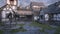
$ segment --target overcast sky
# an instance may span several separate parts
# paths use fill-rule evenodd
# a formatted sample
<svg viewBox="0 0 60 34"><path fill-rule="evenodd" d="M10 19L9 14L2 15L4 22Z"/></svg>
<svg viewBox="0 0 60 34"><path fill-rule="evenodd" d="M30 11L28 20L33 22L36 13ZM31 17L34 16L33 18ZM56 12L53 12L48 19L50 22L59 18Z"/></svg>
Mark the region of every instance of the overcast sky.
<svg viewBox="0 0 60 34"><path fill-rule="evenodd" d="M58 1L60 1L60 0L19 0L20 3L19 4L21 3L22 6L26 6L30 4L30 2L42 2L47 6Z"/></svg>
<svg viewBox="0 0 60 34"><path fill-rule="evenodd" d="M0 7L4 6L6 3L6 1L4 0L0 0Z"/></svg>
<svg viewBox="0 0 60 34"><path fill-rule="evenodd" d="M19 4L23 6L24 7L30 4L30 2L42 2L47 6L60 0L18 0ZM6 2L5 4L6 0L0 0L0 7L6 4Z"/></svg>

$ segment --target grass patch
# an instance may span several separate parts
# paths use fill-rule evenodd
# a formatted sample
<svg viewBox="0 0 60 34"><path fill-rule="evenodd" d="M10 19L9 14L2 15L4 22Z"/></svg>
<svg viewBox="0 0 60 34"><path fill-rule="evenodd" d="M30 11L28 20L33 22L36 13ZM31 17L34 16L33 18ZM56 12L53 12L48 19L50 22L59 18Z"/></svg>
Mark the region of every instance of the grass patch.
<svg viewBox="0 0 60 34"><path fill-rule="evenodd" d="M44 32L44 29L42 29L38 31L43 32Z"/></svg>
<svg viewBox="0 0 60 34"><path fill-rule="evenodd" d="M26 24L19 24L17 25L21 27L18 29L14 29L9 32L13 32L11 33L19 32L23 32L28 31L22 27Z"/></svg>
<svg viewBox="0 0 60 34"><path fill-rule="evenodd" d="M26 24L17 24L22 27Z"/></svg>
<svg viewBox="0 0 60 34"><path fill-rule="evenodd" d="M3 34L3 32L4 31L0 30L0 34Z"/></svg>
<svg viewBox="0 0 60 34"><path fill-rule="evenodd" d="M48 32L45 32L45 34L48 34Z"/></svg>
<svg viewBox="0 0 60 34"><path fill-rule="evenodd" d="M53 29L52 27L46 24L40 24L36 22L33 22L29 25L31 26L42 27L42 28L50 30Z"/></svg>
<svg viewBox="0 0 60 34"><path fill-rule="evenodd" d="M0 22L0 26L4 26L3 22Z"/></svg>
<svg viewBox="0 0 60 34"><path fill-rule="evenodd" d="M39 31L45 34L49 34L48 33L47 31L46 33L44 28L40 30Z"/></svg>
<svg viewBox="0 0 60 34"><path fill-rule="evenodd" d="M23 32L28 31L22 27L20 28L20 32Z"/></svg>
<svg viewBox="0 0 60 34"><path fill-rule="evenodd" d="M55 34L60 34L60 27L56 28L56 30Z"/></svg>
<svg viewBox="0 0 60 34"><path fill-rule="evenodd" d="M20 31L18 29L14 29L10 31L13 32L11 33L18 32Z"/></svg>
<svg viewBox="0 0 60 34"><path fill-rule="evenodd" d="M12 33L17 32L23 32L28 31L22 27L18 28L20 29L15 29L11 30Z"/></svg>

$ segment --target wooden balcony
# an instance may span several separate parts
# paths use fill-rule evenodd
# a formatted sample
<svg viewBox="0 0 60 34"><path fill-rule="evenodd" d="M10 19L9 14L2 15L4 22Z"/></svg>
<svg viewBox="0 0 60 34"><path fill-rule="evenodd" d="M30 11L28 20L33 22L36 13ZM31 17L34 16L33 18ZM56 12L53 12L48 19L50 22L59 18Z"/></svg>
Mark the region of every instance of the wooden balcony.
<svg viewBox="0 0 60 34"><path fill-rule="evenodd" d="M20 10L16 12L19 14L22 15L32 15L34 13L31 11Z"/></svg>

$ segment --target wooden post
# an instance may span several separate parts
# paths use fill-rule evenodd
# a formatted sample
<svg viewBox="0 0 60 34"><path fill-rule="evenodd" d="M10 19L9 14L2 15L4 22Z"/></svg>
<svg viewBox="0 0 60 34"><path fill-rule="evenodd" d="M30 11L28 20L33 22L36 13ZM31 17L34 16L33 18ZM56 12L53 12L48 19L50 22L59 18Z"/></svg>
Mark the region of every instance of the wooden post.
<svg viewBox="0 0 60 34"><path fill-rule="evenodd" d="M50 24L52 20L51 21L52 17L52 14L49 14L49 18L48 22L50 23L47 24Z"/></svg>
<svg viewBox="0 0 60 34"><path fill-rule="evenodd" d="M0 7L0 22L2 22L2 9Z"/></svg>

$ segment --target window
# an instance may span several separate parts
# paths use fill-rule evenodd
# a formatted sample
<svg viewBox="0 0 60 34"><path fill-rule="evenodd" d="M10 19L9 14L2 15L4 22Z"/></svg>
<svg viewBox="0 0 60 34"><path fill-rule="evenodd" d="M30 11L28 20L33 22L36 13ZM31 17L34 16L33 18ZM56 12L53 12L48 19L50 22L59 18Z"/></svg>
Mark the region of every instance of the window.
<svg viewBox="0 0 60 34"><path fill-rule="evenodd" d="M54 20L56 20L60 21L60 14L55 14L54 16Z"/></svg>
<svg viewBox="0 0 60 34"><path fill-rule="evenodd" d="M40 18L38 16L34 16L34 20L38 20Z"/></svg>
<svg viewBox="0 0 60 34"><path fill-rule="evenodd" d="M14 3L15 6L17 3L17 1L15 0Z"/></svg>
<svg viewBox="0 0 60 34"><path fill-rule="evenodd" d="M60 8L60 5L57 6Z"/></svg>
<svg viewBox="0 0 60 34"><path fill-rule="evenodd" d="M13 9L16 9L16 7L14 6L10 7Z"/></svg>
<svg viewBox="0 0 60 34"><path fill-rule="evenodd" d="M39 16L42 18L40 19L43 19L43 15Z"/></svg>
<svg viewBox="0 0 60 34"><path fill-rule="evenodd" d="M10 2L11 1L7 0L7 4L10 4Z"/></svg>
<svg viewBox="0 0 60 34"><path fill-rule="evenodd" d="M33 8L41 8L38 6L33 6Z"/></svg>
<svg viewBox="0 0 60 34"><path fill-rule="evenodd" d="M45 20L47 21L49 19L49 15L47 14L45 14Z"/></svg>
<svg viewBox="0 0 60 34"><path fill-rule="evenodd" d="M6 10L6 8L2 9L5 10Z"/></svg>
<svg viewBox="0 0 60 34"><path fill-rule="evenodd" d="M57 15L57 20L60 21L60 14Z"/></svg>

